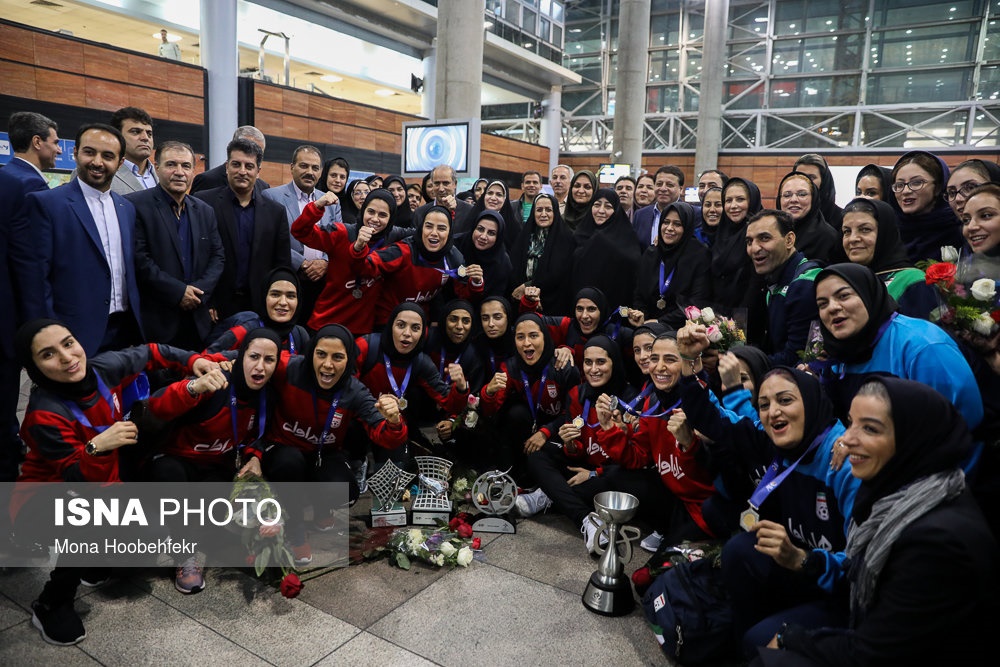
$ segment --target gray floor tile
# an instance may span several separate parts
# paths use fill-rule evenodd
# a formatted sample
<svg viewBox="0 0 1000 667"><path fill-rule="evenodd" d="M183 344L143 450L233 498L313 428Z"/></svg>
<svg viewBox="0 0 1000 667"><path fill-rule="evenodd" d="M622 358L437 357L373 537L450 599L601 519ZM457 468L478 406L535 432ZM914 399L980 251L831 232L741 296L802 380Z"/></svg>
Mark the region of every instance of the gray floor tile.
<svg viewBox="0 0 1000 667"><path fill-rule="evenodd" d="M316 667L331 667L343 665L405 665L409 667L430 667L436 664L398 646L364 631L317 664Z"/></svg>
<svg viewBox="0 0 1000 667"><path fill-rule="evenodd" d="M0 595L0 632L24 621L25 619L30 617L31 612L4 595Z"/></svg>
<svg viewBox="0 0 1000 667"><path fill-rule="evenodd" d="M80 645L69 647L52 646L42 640L38 631L32 626L29 615L26 620L0 633L0 664L22 667L37 667L56 665L60 667L96 667L101 664L82 650L90 639L85 639Z"/></svg>
<svg viewBox="0 0 1000 667"><path fill-rule="evenodd" d="M655 640L638 611L622 618L608 618L592 614L583 607L578 593L570 593L485 564L473 564L469 569L444 578L369 628L369 632L444 665L466 665L472 660L496 664L663 664L663 659Z"/></svg>

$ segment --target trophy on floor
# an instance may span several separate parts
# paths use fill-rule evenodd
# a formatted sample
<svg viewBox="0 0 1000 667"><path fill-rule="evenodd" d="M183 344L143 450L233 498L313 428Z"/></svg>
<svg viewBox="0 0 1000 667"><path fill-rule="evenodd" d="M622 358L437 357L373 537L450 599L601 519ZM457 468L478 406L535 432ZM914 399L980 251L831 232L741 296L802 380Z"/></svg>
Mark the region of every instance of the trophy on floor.
<svg viewBox="0 0 1000 667"><path fill-rule="evenodd" d="M517 531L512 517L506 516L514 506L514 502L517 496L517 484L509 474L510 470L503 472L496 470L487 472L479 476L473 485L472 492L472 500L480 514L473 524L474 531L489 533L505 533L512 534Z"/></svg>
<svg viewBox="0 0 1000 667"><path fill-rule="evenodd" d="M368 486L373 492L373 503L371 511L371 527L400 526L407 525L406 511L400 501L405 491L409 486L415 475L399 468L389 459L376 473L368 479Z"/></svg>
<svg viewBox="0 0 1000 667"><path fill-rule="evenodd" d="M435 526L441 522L448 523L451 517L452 504L448 496L450 471L452 462L439 457L427 456L414 457L418 467L417 479L419 486L419 491L412 504L412 524Z"/></svg>
<svg viewBox="0 0 1000 667"><path fill-rule="evenodd" d="M596 512L588 515L587 521L598 519L604 525L595 537L597 550L602 554L597 571L592 574L582 597L583 604L589 611L608 616L620 616L628 613L636 606L630 580L624 573L624 563L630 561L632 554L631 543L625 535L620 535L621 525L633 517L640 501L631 494L615 491L606 491L595 496L594 501ZM608 541L606 547L599 545L604 534ZM624 551L624 555L619 554L620 548Z"/></svg>

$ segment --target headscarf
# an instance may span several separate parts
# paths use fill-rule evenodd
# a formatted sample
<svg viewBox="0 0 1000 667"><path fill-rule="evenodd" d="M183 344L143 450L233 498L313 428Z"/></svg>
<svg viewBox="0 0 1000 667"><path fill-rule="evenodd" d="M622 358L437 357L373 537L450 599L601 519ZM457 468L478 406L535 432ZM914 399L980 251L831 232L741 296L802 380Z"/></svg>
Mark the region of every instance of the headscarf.
<svg viewBox="0 0 1000 667"><path fill-rule="evenodd" d="M478 326L479 330L477 337L488 350L494 352L495 360L497 364L513 351L513 330L512 309L508 300L500 296L488 296L480 303L479 312L474 319L474 326ZM491 302L496 302L500 304L507 318L507 329L499 338L494 339L487 337L482 330L480 315L484 304Z"/></svg>
<svg viewBox="0 0 1000 667"><path fill-rule="evenodd" d="M347 159L340 157L336 157L325 162L319 179L315 187L322 192L327 192L327 180L331 169L334 164L335 160L340 160L347 164ZM342 192L346 192L347 183L345 183L345 189L336 193L340 199ZM350 168L348 163L347 172L348 180L350 175ZM343 202L341 202L342 206L343 208Z"/></svg>
<svg viewBox="0 0 1000 667"><path fill-rule="evenodd" d="M421 259L431 263L436 263L446 256L454 245L453 230L453 223L451 212L443 206L435 204L427 207L423 212L423 216L419 221L415 220L415 231L412 238L413 246L418 255L414 260ZM438 250L434 252L430 252L424 245L422 235L423 225L428 215L433 212L439 212L444 214L448 222L449 230L447 242Z"/></svg>
<svg viewBox="0 0 1000 667"><path fill-rule="evenodd" d="M607 298L603 292L599 289L591 287L586 287L579 290L576 295L574 301L574 312L571 318L572 320L571 326L583 335L580 325L575 316L575 308L577 303L582 299L588 299L594 303L598 309L598 325L594 333L589 335L595 335L603 330L603 324L611 315L611 309Z"/></svg>
<svg viewBox="0 0 1000 667"><path fill-rule="evenodd" d="M620 347L606 335L595 335L588 340L584 347L584 355L589 348L598 347L606 352L612 364L612 372L608 382L600 387L591 387L587 382L581 368L581 383L579 387L579 401L591 400L593 403L603 392L615 396L621 396L626 386L626 371Z"/></svg>
<svg viewBox="0 0 1000 667"><path fill-rule="evenodd" d="M468 301L463 299L453 299L445 305L438 323L438 331L441 344L450 357L454 358L461 354L469 347L474 336L474 325L477 315L476 311L472 304ZM449 315L456 311L464 311L468 312L473 324L465 340L461 343L457 344L453 342L447 333L447 320Z"/></svg>
<svg viewBox="0 0 1000 667"><path fill-rule="evenodd" d="M804 410L803 415L804 424L803 439L793 448L779 450L784 458L793 460L798 459L825 430L836 422L834 407L817 378L810 374L788 366L778 366L773 368L761 378L757 389L771 376L778 374L790 379L798 388L802 397Z"/></svg>
<svg viewBox="0 0 1000 667"><path fill-rule="evenodd" d="M679 379L670 390L661 390L655 387L651 378L649 379L650 385L653 389L652 395L659 403L661 412L674 405L681 400L681 384ZM654 343L654 347L658 341L669 340L676 342L677 334L676 330L669 330L656 336Z"/></svg>
<svg viewBox="0 0 1000 667"><path fill-rule="evenodd" d="M554 343L550 332L541 316L535 313L525 313L518 317L513 328L516 336L516 329L518 324L529 321L534 322L540 328L544 342L542 351L537 361L531 365L527 365L516 350L509 361L509 369L514 377L510 381L516 381L522 371L531 379L538 378L554 357Z"/></svg>
<svg viewBox="0 0 1000 667"><path fill-rule="evenodd" d="M380 187L384 186L384 179L380 175L376 174L372 174L364 179L366 183L367 183L371 186L374 181L377 180L382 181L382 186L378 186Z"/></svg>
<svg viewBox="0 0 1000 667"><path fill-rule="evenodd" d="M874 273L878 273L914 267L912 263L907 256L906 249L900 237L896 210L886 202L859 197L851 201L845 208L845 216L847 210L857 202L870 205L874 210L874 216L877 226L877 235L872 260L868 266Z"/></svg>
<svg viewBox="0 0 1000 667"><path fill-rule="evenodd" d="M729 307L738 305L746 291L746 281L753 272L752 263L746 252L745 236L747 220L762 209L760 190L752 181L738 177L729 178L723 189L723 214L715 234L715 238L711 248L711 268L715 297ZM727 191L735 186L742 186L747 190L748 208L746 216L740 223L735 223L729 218L725 208L725 199ZM721 293L722 288L726 288L727 297Z"/></svg>
<svg viewBox="0 0 1000 667"><path fill-rule="evenodd" d="M282 348L282 337L274 331L266 327L257 327L248 332L238 348L237 356L229 373L236 398L248 403L254 396L258 395L259 391L251 391L247 384L244 369L244 363L246 352L251 342L258 339L268 340L275 343L278 353Z"/></svg>
<svg viewBox="0 0 1000 667"><path fill-rule="evenodd" d="M354 202L352 195L359 183L366 183L366 181L361 179L354 179L348 183L344 191L344 195L339 197L343 222L349 224L360 223L361 219L361 211Z"/></svg>
<svg viewBox="0 0 1000 667"><path fill-rule="evenodd" d="M801 219L794 222L794 230L796 237L796 250L803 253L809 259L814 259L826 263L836 259L843 260L843 250L841 237L837 230L828 224L821 209L822 202L817 187L807 175L801 172L793 171L784 176L779 183L776 198L776 208L784 210L781 194L785 182L793 178L806 181L811 194L811 207Z"/></svg>
<svg viewBox="0 0 1000 667"><path fill-rule="evenodd" d="M403 187L404 193L404 199L402 205L394 205L392 211L390 219L394 225L402 227L408 227L412 226L412 214L406 196L407 183L401 176L395 175L389 175L383 182L382 188L388 192L390 182L398 182ZM395 204L395 198L390 191L390 196Z"/></svg>
<svg viewBox="0 0 1000 667"><path fill-rule="evenodd" d="M866 176L873 176L879 180L881 185L882 201L890 205L894 210L898 210L898 205L891 189L892 180L891 175L892 171L890 168L881 166L874 163L867 164L858 172L855 182L855 190L862 178Z"/></svg>
<svg viewBox="0 0 1000 667"><path fill-rule="evenodd" d="M456 199L465 201L472 200L476 200L475 189L479 183L486 183L488 188L488 180L484 178L478 178L468 190L460 192L456 195Z"/></svg>
<svg viewBox="0 0 1000 667"><path fill-rule="evenodd" d="M819 207L827 223L837 230L841 229L842 211L836 204L835 182L831 171L826 161L820 154L810 153L802 156L798 159L793 167L795 171L800 164L808 164L816 167L820 170L821 178L821 183L818 188L819 196Z"/></svg>
<svg viewBox="0 0 1000 667"><path fill-rule="evenodd" d="M939 260L941 246L951 246L958 248L963 247L962 225L945 199L939 195L944 189L950 177L950 170L942 159L926 151L910 151L902 156L895 165L900 165L920 153L933 157L941 168L941 184L934 184L940 190L933 200L934 206L929 212L913 215L899 211L898 215L900 235L905 245L909 259L914 262L922 261L928 259Z"/></svg>
<svg viewBox="0 0 1000 667"><path fill-rule="evenodd" d="M551 195L543 193L536 196L529 217L516 241L510 254L512 266L511 281L513 287L529 281L527 273L529 254L533 249L540 249L540 253L534 261L534 270L529 283L541 289L543 302L547 312L563 314L570 310L567 267L571 267L573 255L576 247L572 231L565 225L560 214L557 200ZM547 228L538 227L535 217L535 205L543 198L549 199L553 208L553 223Z"/></svg>
<svg viewBox="0 0 1000 667"><path fill-rule="evenodd" d="M692 206L684 202L677 201L670 204L662 211L660 219L661 227L668 213L672 210L677 212L683 227L682 235L678 242L670 246L663 241L662 234L657 229L657 237L655 245L658 250L660 257L668 271L676 265L690 239L694 238L695 214Z"/></svg>
<svg viewBox="0 0 1000 667"><path fill-rule="evenodd" d="M507 251L512 248L522 228L521 216L515 212L510 200L508 187L503 181L494 180L488 182L483 194L476 200L471 211L465 218L466 221L472 221L473 225L469 229L470 233L481 216L483 212L487 211L485 202L486 192L491 187L496 185L502 188L504 195L504 199L498 213L503 219L506 229L505 235L503 239L498 238L498 244L502 241Z"/></svg>
<svg viewBox="0 0 1000 667"><path fill-rule="evenodd" d="M33 340L40 331L51 326L60 326L70 330L62 321L46 318L39 318L25 323L17 330L14 340L15 355L19 364L23 366L32 382L40 388L58 397L79 401L93 394L97 389L97 375L85 358L86 372L85 377L77 382L59 382L48 378L36 364L32 351Z"/></svg>
<svg viewBox="0 0 1000 667"><path fill-rule="evenodd" d="M870 359L879 330L898 308L896 302L889 294L884 284L868 267L851 263L834 264L822 270L816 277L814 283L817 287L825 279L831 276L839 277L849 284L862 301L868 314L868 321L859 332L845 339L837 339L820 320L820 327L823 338L824 350L832 360L847 363L860 363Z"/></svg>
<svg viewBox="0 0 1000 667"><path fill-rule="evenodd" d="M617 193L606 188L598 191L596 198L606 198L615 208L610 218L587 238L578 241L578 247L574 254L571 288L575 290L589 286L600 288L610 302L616 304L626 304L632 302L641 250L633 228L622 208ZM581 223L581 231L593 223L592 215L588 214L589 221Z"/></svg>
<svg viewBox="0 0 1000 667"><path fill-rule="evenodd" d="M426 315L420 306L412 302L402 302L393 309L383 329L380 339L380 352L386 355L393 361L406 362L420 354L424 347L428 333L428 327ZM392 334L395 320L404 311L414 312L419 315L422 323L422 331L411 351L405 354L398 351L395 346Z"/></svg>
<svg viewBox="0 0 1000 667"><path fill-rule="evenodd" d="M506 248L507 232L506 223L503 217L496 211L484 210L475 217L470 231L460 236L456 244L467 264L475 264L483 267L484 279L483 293L488 295L493 294L501 294L505 292L512 270L512 264ZM497 234L495 243L492 247L484 251L477 248L472 237L475 229L479 222L484 219L491 220L497 224Z"/></svg>
<svg viewBox="0 0 1000 667"><path fill-rule="evenodd" d="M563 219L569 228L575 230L586 215L590 213L590 208L597 197L598 189L598 181L595 175L591 171L585 170L581 170L574 175L571 181L569 190L563 215ZM582 204L577 203L574 199L572 193L573 186L581 177L586 178L591 182L593 195L590 200ZM610 200L613 204L616 200Z"/></svg>
<svg viewBox="0 0 1000 667"><path fill-rule="evenodd" d="M752 345L735 346L731 350L738 359L745 362L749 368L749 373L755 386L754 399L760 386L760 383L765 374L771 369L771 362L769 356L760 349Z"/></svg>
<svg viewBox="0 0 1000 667"><path fill-rule="evenodd" d="M303 354L303 362L297 362L302 370L302 377L296 380L305 381L316 393L332 393L338 391L349 379L355 372L358 353L354 336L346 327L338 324L331 324L321 327L311 339ZM320 340L325 338L335 338L343 343L347 356L347 365L344 372L332 388L328 390L322 390L319 386L315 375L314 364L314 354Z"/></svg>
<svg viewBox="0 0 1000 667"><path fill-rule="evenodd" d="M299 317L302 295L300 282L295 272L285 267L278 267L269 272L266 276L263 285L260 301L257 305L257 312L260 318L261 326L274 331L282 340L286 340L295 327ZM271 319L267 311L266 303L267 295L272 285L279 281L287 281L294 285L298 298L295 311L289 321L280 323ZM279 351L282 346L279 342Z"/></svg>
<svg viewBox="0 0 1000 667"><path fill-rule="evenodd" d="M395 225L396 214L397 209L393 195L384 189L380 188L371 191L364 201L361 208L357 219L357 223L359 227L364 224L364 218L363 214L373 200L380 200L386 203L389 208L389 220L385 228L377 234L373 235L368 244L369 248L376 248L380 247L383 241L387 240L391 231Z"/></svg>

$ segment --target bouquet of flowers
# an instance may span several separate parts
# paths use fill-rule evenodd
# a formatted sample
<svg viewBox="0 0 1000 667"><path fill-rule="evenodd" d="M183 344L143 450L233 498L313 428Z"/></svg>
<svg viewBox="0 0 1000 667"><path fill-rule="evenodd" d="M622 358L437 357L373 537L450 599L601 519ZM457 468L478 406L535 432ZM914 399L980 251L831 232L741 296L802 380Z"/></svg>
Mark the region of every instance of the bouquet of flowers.
<svg viewBox="0 0 1000 667"><path fill-rule="evenodd" d="M453 471L449 492L449 498L452 502L454 507L467 506L466 508L471 508L472 504L472 489L475 482L478 478L476 471L472 469L465 469L460 473Z"/></svg>
<svg viewBox="0 0 1000 667"><path fill-rule="evenodd" d="M711 347L725 353L734 347L744 345L746 341L745 333L739 327L734 320L723 316L716 315L710 307L700 309L694 306L685 307L685 315L688 320L706 327L706 331Z"/></svg>
<svg viewBox="0 0 1000 667"><path fill-rule="evenodd" d="M1000 302L998 302L996 281L990 278L979 278L967 286L958 280L959 268L959 253L954 247L946 246L941 249L943 260L939 262L928 261L919 263L918 267L924 269L926 283L935 287L938 293L940 305L930 313L930 320L957 331L984 337L990 337L1000 331Z"/></svg>
<svg viewBox="0 0 1000 667"><path fill-rule="evenodd" d="M229 500L255 498L260 516L255 512L250 511L247 504L242 504L243 510L234 514L231 527L242 533L242 541L248 552L247 565L253 567L258 578L263 576L269 566L280 567L282 574L280 589L282 595L289 598L296 597L304 586L294 571L294 557L284 542L284 527L282 522L277 521L277 506L274 502L261 505L261 501L275 498L269 484L262 478L251 473L235 480ZM259 522L259 518L264 519L264 523Z"/></svg>
<svg viewBox="0 0 1000 667"><path fill-rule="evenodd" d="M474 394L470 393L468 397L466 407L453 421L453 429L463 428L470 430L474 430L478 424L479 416L478 410L480 398Z"/></svg>
<svg viewBox="0 0 1000 667"><path fill-rule="evenodd" d="M447 565L467 567L473 559L473 550L480 547L480 538L470 539L472 531L470 526L457 517L448 525L442 525L436 528L399 528L392 533L386 547L390 554L390 563L408 571L414 559L439 567Z"/></svg>

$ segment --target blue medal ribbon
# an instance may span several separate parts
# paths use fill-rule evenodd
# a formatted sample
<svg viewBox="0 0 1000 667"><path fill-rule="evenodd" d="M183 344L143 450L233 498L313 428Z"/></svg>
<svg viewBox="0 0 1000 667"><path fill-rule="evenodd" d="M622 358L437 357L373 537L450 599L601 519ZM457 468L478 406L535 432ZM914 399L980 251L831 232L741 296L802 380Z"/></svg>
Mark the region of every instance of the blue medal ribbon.
<svg viewBox="0 0 1000 667"><path fill-rule="evenodd" d="M824 439L832 427L832 425L826 428L810 445L800 457L787 468L779 473L780 454L776 456L768 468L764 476L749 499L749 505L753 510L757 511L767 498L795 469L802 460L817 448Z"/></svg>
<svg viewBox="0 0 1000 667"><path fill-rule="evenodd" d="M332 427L332 422L335 416L341 397L341 393L339 390L332 400L317 444L317 452L316 467L322 466L322 451L327 437ZM314 414L316 413L317 403L317 398L313 392Z"/></svg>
<svg viewBox="0 0 1000 667"><path fill-rule="evenodd" d="M229 403L231 415L231 419L233 434L233 443L237 450L237 463L239 463L239 455L245 447L245 443L241 443L238 435L237 400L235 393L235 388L230 380L230 399ZM259 393L259 401L257 417L258 425L258 440L262 438L266 429L266 392L262 389Z"/></svg>
<svg viewBox="0 0 1000 667"><path fill-rule="evenodd" d="M388 379L394 393L397 398L403 398L407 390L408 385L410 381L412 370L412 364L407 365L401 388L397 383L393 374L393 367L387 354L383 354L384 362Z"/></svg>
<svg viewBox="0 0 1000 667"><path fill-rule="evenodd" d="M296 356L296 347L294 339L294 327L290 332L289 330L288 339L289 349L291 356ZM257 322L262 329L265 325L260 317Z"/></svg>
<svg viewBox="0 0 1000 667"><path fill-rule="evenodd" d="M446 364L446 355L445 346L442 344L439 365L439 372L442 377L445 377L445 366L450 364ZM459 364L462 356L461 352L455 359L452 363ZM491 359L491 364L493 356L492 352L490 355Z"/></svg>
<svg viewBox="0 0 1000 667"><path fill-rule="evenodd" d="M671 271L669 275L664 280L665 266L662 261L660 264L659 271L660 298L665 300L666 295L672 282L673 277L676 270L676 265Z"/></svg>
<svg viewBox="0 0 1000 667"><path fill-rule="evenodd" d="M541 406L541 400L545 387L547 376L550 367L548 364L543 371L539 380L537 397L532 394L529 380L527 374L521 370L521 375L524 391L533 420L533 430L537 430L538 422L537 413Z"/></svg>
<svg viewBox="0 0 1000 667"><path fill-rule="evenodd" d="M108 406L112 416L112 423L119 421L121 417L115 407L114 395L108 388L102 379L100 375L95 372L98 391ZM63 401L67 408L72 412L75 419L89 429L102 433L110 428L111 424L94 427L75 401Z"/></svg>

